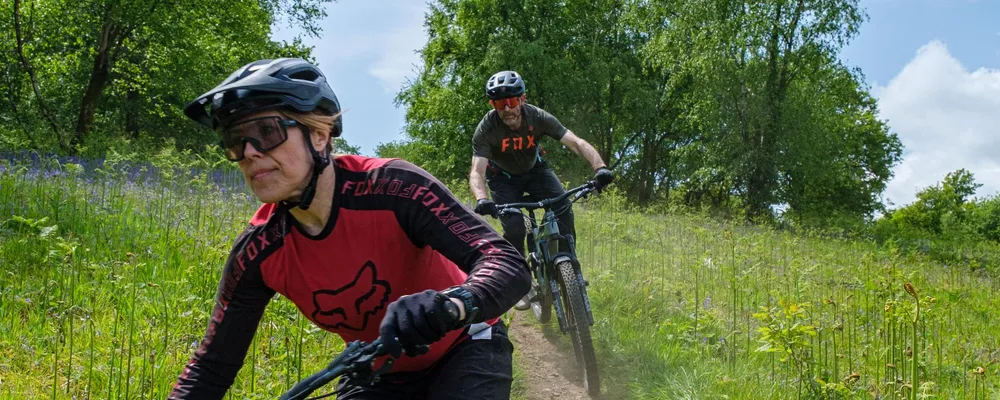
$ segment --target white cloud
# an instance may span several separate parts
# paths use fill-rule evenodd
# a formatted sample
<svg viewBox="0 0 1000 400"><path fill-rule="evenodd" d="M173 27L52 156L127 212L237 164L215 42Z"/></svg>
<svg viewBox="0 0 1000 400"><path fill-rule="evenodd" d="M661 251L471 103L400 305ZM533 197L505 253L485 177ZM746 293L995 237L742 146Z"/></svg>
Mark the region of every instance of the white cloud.
<svg viewBox="0 0 1000 400"><path fill-rule="evenodd" d="M425 10L420 3L412 2L402 6L398 5L392 9L390 19L394 21L388 28L386 32L380 34L372 41L372 45L376 48L374 61L369 65L368 73L377 79L385 91L394 95L409 78L415 78L417 74L417 67L420 63L420 58L416 51L422 48L428 38L423 26Z"/></svg>
<svg viewBox="0 0 1000 400"><path fill-rule="evenodd" d="M918 190L939 182L949 172L964 168L975 174L976 181L983 184L976 196L992 195L1000 191L1000 71L982 68L969 73L948 51L945 45L938 41L932 41L918 50L916 55L887 86L876 86L872 92L878 99L881 118L887 119L891 130L899 135L904 147L903 161L895 168L895 176L888 184L885 199L899 206L912 202Z"/></svg>
<svg viewBox="0 0 1000 400"><path fill-rule="evenodd" d="M361 69L374 78L386 93L394 96L408 78L416 78L416 66L420 64L420 58L416 51L422 48L427 40L424 24L425 3L412 0L348 0L335 3L327 10L329 16L321 22L323 32L321 38L305 38L307 45L315 46L314 53L322 69L329 74L335 71L350 74ZM279 25L274 27L274 38L281 40L289 40L302 29Z"/></svg>

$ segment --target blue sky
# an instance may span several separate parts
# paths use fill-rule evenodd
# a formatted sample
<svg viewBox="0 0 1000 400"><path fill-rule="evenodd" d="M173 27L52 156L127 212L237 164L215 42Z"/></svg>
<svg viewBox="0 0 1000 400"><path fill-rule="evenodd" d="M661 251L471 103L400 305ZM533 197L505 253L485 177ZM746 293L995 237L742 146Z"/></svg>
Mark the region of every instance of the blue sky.
<svg viewBox="0 0 1000 400"><path fill-rule="evenodd" d="M861 3L870 17L860 30L859 35L841 52L841 58L849 65L861 67L869 84L885 83L899 73L902 68L913 59L918 49L935 39L944 42L952 56L971 68L987 67L1000 68L1000 0L863 0Z"/></svg>
<svg viewBox="0 0 1000 400"><path fill-rule="evenodd" d="M1000 114L1000 17L1000 0L861 0L869 16L856 39L843 50L841 57L848 65L860 67L880 104L880 115L900 137L905 147L904 160L895 170L896 175L885 194L888 200L900 205L912 201L916 190L941 180L946 173L962 167L972 170L983 186L978 195L1000 192ZM427 41L422 19L426 5L423 0L340 0L327 7L328 17L321 21L322 37L305 39L346 109L344 121L346 139L372 156L377 143L401 139L405 110L394 105L395 95L408 78L414 77L419 58L415 52ZM274 39L290 40L298 31L280 25L275 28Z"/></svg>
<svg viewBox="0 0 1000 400"><path fill-rule="evenodd" d="M373 155L378 143L401 139L405 110L394 105L394 98L408 77L416 77L416 65L420 63L419 55L414 52L423 47L427 37L423 25L425 3L421 0L340 0L327 6L327 17L319 24L323 30L320 38L305 37L303 42L312 47L317 62L328 78L344 109L344 137L349 143L359 146L364 154ZM287 28L279 23L272 36L277 40L291 40L300 30Z"/></svg>

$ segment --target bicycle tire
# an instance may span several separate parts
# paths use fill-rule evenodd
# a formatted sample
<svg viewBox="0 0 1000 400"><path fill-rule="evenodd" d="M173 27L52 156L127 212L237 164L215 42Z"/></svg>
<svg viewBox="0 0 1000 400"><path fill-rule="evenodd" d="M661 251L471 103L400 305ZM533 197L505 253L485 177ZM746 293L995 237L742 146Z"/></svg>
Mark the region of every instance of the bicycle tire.
<svg viewBox="0 0 1000 400"><path fill-rule="evenodd" d="M562 287L562 293L565 312L577 361L581 368L583 383L589 395L595 396L600 394L600 378L595 351L593 345L588 315L583 296L583 291L571 261L562 261L557 266L560 276L559 282Z"/></svg>

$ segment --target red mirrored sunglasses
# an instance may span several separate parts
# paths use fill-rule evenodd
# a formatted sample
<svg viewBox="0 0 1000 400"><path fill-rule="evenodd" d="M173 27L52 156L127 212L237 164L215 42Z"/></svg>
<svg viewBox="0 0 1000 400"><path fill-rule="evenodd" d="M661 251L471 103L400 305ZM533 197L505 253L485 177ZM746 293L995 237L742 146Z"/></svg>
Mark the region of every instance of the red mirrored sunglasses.
<svg viewBox="0 0 1000 400"><path fill-rule="evenodd" d="M512 109L516 108L523 103L523 94L522 96L512 97L502 99L494 100L490 99L490 103L495 109L503 111L505 106Z"/></svg>

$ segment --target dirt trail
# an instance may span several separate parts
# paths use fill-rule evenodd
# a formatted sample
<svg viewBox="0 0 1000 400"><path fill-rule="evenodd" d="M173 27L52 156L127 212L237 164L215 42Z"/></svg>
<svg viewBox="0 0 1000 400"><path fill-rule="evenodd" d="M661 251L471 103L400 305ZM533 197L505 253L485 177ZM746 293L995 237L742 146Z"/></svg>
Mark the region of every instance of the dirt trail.
<svg viewBox="0 0 1000 400"><path fill-rule="evenodd" d="M571 348L562 351L545 337L539 326L534 323L531 311L516 311L512 321L509 334L518 354L519 362L518 367L522 369L519 378L523 380L526 391L525 400L547 400L554 399L577 400L593 400L587 394L581 381L577 377L574 355ZM553 315L552 327L557 324Z"/></svg>

